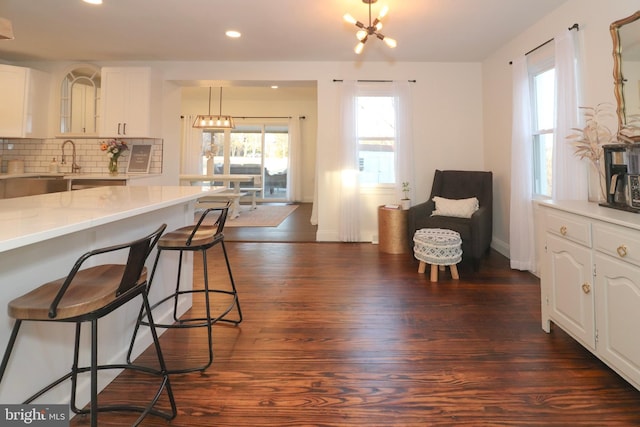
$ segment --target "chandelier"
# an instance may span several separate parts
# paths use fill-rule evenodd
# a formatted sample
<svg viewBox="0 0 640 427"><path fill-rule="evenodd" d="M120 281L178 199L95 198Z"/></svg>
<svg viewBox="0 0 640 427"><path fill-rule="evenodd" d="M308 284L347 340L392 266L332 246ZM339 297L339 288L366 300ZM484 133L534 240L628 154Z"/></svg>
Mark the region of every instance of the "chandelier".
<svg viewBox="0 0 640 427"><path fill-rule="evenodd" d="M209 91L209 110L208 115L197 115L194 121L193 126L195 128L212 128L231 129L235 128L232 116L226 115L222 115L222 87L220 87L219 114L217 115L211 115L211 92L212 90L210 86Z"/></svg>
<svg viewBox="0 0 640 427"><path fill-rule="evenodd" d="M384 41L389 47L394 48L397 46L396 40L385 36L379 31L382 29L382 24L381 19L388 13L388 7L385 5L380 12L379 16L374 20L372 22L371 8L371 4L377 2L377 0L362 0L363 2L369 5L369 25L367 26L354 18L348 13L343 16L344 20L360 28L356 33L356 36L359 41L354 50L356 54L360 54L363 50L365 44L370 36L375 36L379 39Z"/></svg>

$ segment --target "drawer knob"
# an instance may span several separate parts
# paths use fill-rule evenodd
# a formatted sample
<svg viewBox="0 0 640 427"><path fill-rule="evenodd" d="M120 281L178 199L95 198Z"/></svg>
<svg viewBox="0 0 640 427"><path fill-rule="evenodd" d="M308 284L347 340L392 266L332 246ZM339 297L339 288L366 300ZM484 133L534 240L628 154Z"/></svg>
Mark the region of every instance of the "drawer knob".
<svg viewBox="0 0 640 427"><path fill-rule="evenodd" d="M627 249L625 245L620 245L617 249L617 251L618 255L622 258L626 256L627 254Z"/></svg>
<svg viewBox="0 0 640 427"><path fill-rule="evenodd" d="M566 236L567 231L567 227L565 226L561 226L560 229L560 234L564 236L565 234Z"/></svg>
<svg viewBox="0 0 640 427"><path fill-rule="evenodd" d="M586 282L582 284L582 289L585 294L589 294L591 289L590 285Z"/></svg>

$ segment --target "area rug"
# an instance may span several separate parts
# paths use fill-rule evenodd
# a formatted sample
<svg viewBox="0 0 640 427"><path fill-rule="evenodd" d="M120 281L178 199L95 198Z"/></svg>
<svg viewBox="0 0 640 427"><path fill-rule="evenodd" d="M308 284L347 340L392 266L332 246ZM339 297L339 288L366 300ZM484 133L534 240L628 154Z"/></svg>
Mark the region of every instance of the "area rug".
<svg viewBox="0 0 640 427"><path fill-rule="evenodd" d="M252 209L248 206L242 205L240 211L240 215L233 219L228 219L224 227L277 227L299 206L295 205L258 205L256 209ZM211 215L211 220L215 221L215 215ZM196 213L196 221L199 217L199 213Z"/></svg>

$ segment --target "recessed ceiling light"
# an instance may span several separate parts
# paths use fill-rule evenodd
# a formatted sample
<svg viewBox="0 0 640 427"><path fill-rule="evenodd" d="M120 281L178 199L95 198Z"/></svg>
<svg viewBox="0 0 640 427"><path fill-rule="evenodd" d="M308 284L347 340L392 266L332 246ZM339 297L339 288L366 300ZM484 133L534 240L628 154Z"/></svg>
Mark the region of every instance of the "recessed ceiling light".
<svg viewBox="0 0 640 427"><path fill-rule="evenodd" d="M271 87L272 89L276 89L279 87L276 85L272 85Z"/></svg>
<svg viewBox="0 0 640 427"><path fill-rule="evenodd" d="M226 36L230 37L231 38L237 38L241 37L241 33L238 31L233 30L229 30L225 32Z"/></svg>
<svg viewBox="0 0 640 427"><path fill-rule="evenodd" d="M98 5L103 3L103 1L101 0L84 0L82 1L86 3Z"/></svg>

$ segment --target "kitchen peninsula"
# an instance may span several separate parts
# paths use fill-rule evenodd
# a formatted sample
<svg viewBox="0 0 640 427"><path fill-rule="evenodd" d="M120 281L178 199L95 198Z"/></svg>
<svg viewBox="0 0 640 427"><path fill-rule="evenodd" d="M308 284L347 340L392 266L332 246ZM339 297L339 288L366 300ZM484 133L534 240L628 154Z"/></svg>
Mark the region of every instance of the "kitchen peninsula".
<svg viewBox="0 0 640 427"><path fill-rule="evenodd" d="M0 348L3 353L14 321L6 314L8 302L50 280L66 276L78 257L89 250L129 241L144 236L165 222L170 230L193 223L195 202L199 198L222 190L221 188L142 186L110 186L9 199L0 201ZM0 403L20 403L41 386L67 372L72 358L74 324L25 322L4 378L0 386ZM109 316L100 323L99 362L116 363L123 362L138 312L137 304L130 304L119 311L117 316ZM167 256L159 266L150 294L151 302L173 291L177 269L177 257ZM42 403L67 403L69 399L69 386L66 382L36 401ZM185 257L182 272L183 283L192 283L192 257ZM143 330L133 356L138 355L152 342L147 330ZM88 402L88 377L79 382L79 404ZM82 337L82 361L88 359L89 337L88 330ZM113 379L113 373L99 372L100 390ZM157 321L170 314L153 312ZM125 262L113 255L107 262ZM151 254L146 267L150 268L155 255ZM182 313L188 309L190 301L181 306Z"/></svg>

